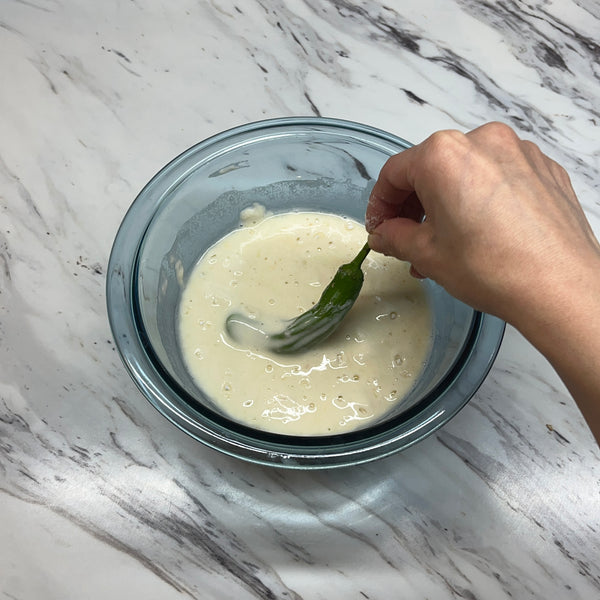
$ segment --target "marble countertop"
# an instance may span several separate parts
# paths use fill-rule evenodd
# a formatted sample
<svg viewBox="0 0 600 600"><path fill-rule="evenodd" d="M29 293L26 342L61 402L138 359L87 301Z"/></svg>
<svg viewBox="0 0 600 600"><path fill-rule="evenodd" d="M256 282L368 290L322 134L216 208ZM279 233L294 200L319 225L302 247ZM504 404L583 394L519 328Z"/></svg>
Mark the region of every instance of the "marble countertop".
<svg viewBox="0 0 600 600"><path fill-rule="evenodd" d="M517 1L439 0L348 0L132 0L4 0L0 16L0 599L29 600L129 598L162 599L469 599L591 599L600 597L600 452L573 401L546 361L514 330L509 327L494 368L472 401L443 429L403 453L359 467L319 472L298 472L250 465L202 447L168 423L145 401L125 371L112 342L105 309L105 272L112 241L126 209L149 178L175 155L212 134L249 121L288 115L321 115L361 121L418 143L437 128L468 130L491 119L507 122L566 167L597 236L600 230L600 9L596 0Z"/></svg>

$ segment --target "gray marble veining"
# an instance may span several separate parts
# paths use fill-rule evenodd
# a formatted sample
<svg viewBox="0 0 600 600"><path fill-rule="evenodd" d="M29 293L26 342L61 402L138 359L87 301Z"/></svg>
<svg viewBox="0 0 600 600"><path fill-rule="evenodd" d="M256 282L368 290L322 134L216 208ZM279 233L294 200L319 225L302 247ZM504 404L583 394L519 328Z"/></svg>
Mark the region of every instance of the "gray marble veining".
<svg viewBox="0 0 600 600"><path fill-rule="evenodd" d="M288 472L245 464L199 446L169 424L146 403L127 376L114 349L105 315L104 275L112 240L123 214L145 182L169 159L203 138L244 122L285 115L322 115L361 121L417 142L441 127L467 130L492 119L507 122L567 168L596 234L600 236L600 10L595 0L516 1L430 0L411 1L280 0L82 3L74 0L5 0L0 17L0 598L24 600L127 598L425 599L600 598L600 452L576 407L545 360L510 327L493 371L468 406L442 430L404 453L360 467L319 473Z"/></svg>

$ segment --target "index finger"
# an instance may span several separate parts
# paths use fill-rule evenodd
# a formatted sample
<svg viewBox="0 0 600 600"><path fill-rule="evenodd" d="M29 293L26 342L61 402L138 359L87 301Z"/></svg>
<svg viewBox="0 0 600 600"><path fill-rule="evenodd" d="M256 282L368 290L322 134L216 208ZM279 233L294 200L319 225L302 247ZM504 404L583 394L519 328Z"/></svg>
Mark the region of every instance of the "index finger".
<svg viewBox="0 0 600 600"><path fill-rule="evenodd" d="M382 168L368 201L365 220L366 228L369 233L384 221L396 217L404 217L419 221L423 214L423 209L414 192L412 168L415 157L416 147L411 147L389 158Z"/></svg>

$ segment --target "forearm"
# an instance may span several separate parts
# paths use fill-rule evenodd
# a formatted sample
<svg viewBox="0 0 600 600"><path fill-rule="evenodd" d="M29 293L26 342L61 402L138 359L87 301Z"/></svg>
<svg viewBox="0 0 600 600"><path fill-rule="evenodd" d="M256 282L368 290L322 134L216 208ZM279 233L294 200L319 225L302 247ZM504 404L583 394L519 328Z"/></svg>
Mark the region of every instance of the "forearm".
<svg viewBox="0 0 600 600"><path fill-rule="evenodd" d="M576 402L596 439L600 444L600 256L596 259L575 267L565 278L562 285L556 285L552 291L543 290L534 305L522 307L512 320L517 329L547 358L563 381Z"/></svg>

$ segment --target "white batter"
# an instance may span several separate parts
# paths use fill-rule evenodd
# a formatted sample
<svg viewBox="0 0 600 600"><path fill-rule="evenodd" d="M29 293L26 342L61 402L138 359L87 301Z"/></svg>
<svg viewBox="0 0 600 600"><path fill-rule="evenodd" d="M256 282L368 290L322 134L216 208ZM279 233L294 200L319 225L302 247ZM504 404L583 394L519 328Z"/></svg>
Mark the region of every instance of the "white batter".
<svg viewBox="0 0 600 600"><path fill-rule="evenodd" d="M243 226L222 239L206 252L190 275L180 305L180 343L187 366L196 383L229 417L256 428L294 435L323 435L346 432L376 420L402 400L422 370L429 348L431 333L431 315L421 284L409 275L407 264L371 252L363 264L365 279L360 296L336 332L321 345L302 354L285 356L269 353L258 347L245 347L229 338L224 328L226 317L233 312L241 312L267 322L290 319L310 308L318 299L340 265L352 259L367 240L364 227L357 222L331 214L298 212L269 216L256 206L241 213Z"/></svg>

